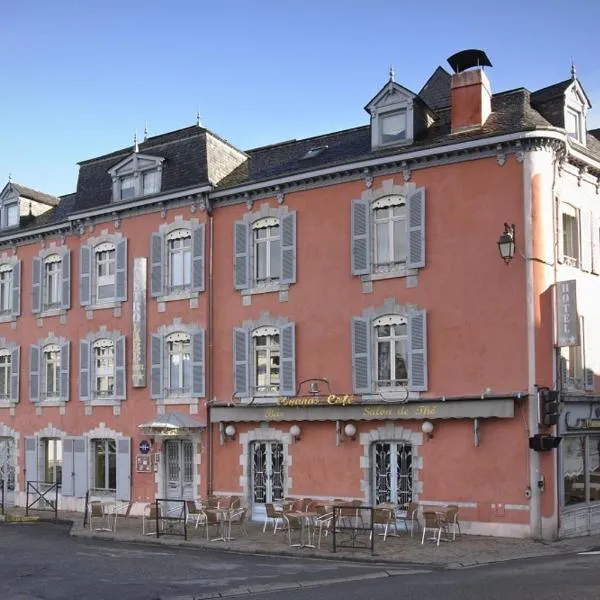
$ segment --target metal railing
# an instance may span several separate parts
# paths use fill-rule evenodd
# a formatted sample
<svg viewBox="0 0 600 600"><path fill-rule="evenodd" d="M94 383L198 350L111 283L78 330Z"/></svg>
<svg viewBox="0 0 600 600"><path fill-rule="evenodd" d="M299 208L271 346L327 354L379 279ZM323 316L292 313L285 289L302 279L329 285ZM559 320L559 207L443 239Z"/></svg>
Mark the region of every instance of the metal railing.
<svg viewBox="0 0 600 600"><path fill-rule="evenodd" d="M5 513L4 483L1 479L0 482L0 510L2 515L6 514Z"/></svg>
<svg viewBox="0 0 600 600"><path fill-rule="evenodd" d="M26 498L26 509L25 513L28 517L30 509L54 512L54 519L58 520L58 495L60 484L56 483L48 483L40 481L27 481Z"/></svg>
<svg viewBox="0 0 600 600"><path fill-rule="evenodd" d="M187 507L186 500L182 499L159 498L155 500L155 515L156 537L158 538L162 535L166 535L183 536L186 542L188 538L187 531Z"/></svg>
<svg viewBox="0 0 600 600"><path fill-rule="evenodd" d="M369 506L341 505L333 505L333 550L334 554L338 549L369 550L373 555L375 538L373 514L375 507Z"/></svg>

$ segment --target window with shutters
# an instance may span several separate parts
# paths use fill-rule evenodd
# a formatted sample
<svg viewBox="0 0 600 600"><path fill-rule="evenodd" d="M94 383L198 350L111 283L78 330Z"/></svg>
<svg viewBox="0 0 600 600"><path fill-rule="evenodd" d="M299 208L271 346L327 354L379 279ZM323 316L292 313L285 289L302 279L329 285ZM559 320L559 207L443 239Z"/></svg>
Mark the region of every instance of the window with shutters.
<svg viewBox="0 0 600 600"><path fill-rule="evenodd" d="M20 347L15 343L0 337L0 404L15 403L19 401L20 373Z"/></svg>
<svg viewBox="0 0 600 600"><path fill-rule="evenodd" d="M61 351L60 346L53 344L49 344L43 348L42 357L42 395L44 399L51 400L56 400L60 398L60 383L61 361Z"/></svg>
<svg viewBox="0 0 600 600"><path fill-rule="evenodd" d="M42 250L32 261L31 312L42 316L53 315L70 308L70 251L64 247L56 249L52 244L48 249Z"/></svg>
<svg viewBox="0 0 600 600"><path fill-rule="evenodd" d="M150 289L152 297L160 301L188 299L195 297L205 289L205 278L204 255L205 249L204 226L195 219L187 221L176 219L173 223L161 225L158 232L151 233L150 250Z"/></svg>
<svg viewBox="0 0 600 600"><path fill-rule="evenodd" d="M92 486L93 490L104 491L116 491L117 485L117 447L116 440L112 439L93 439L91 443L93 467L92 482Z"/></svg>
<svg viewBox="0 0 600 600"><path fill-rule="evenodd" d="M268 292L287 291L290 284L296 283L296 213L285 206L274 208L264 205L258 211L245 213L243 219L234 223L234 288L241 291L243 295L248 295Z"/></svg>
<svg viewBox="0 0 600 600"><path fill-rule="evenodd" d="M111 308L127 300L127 240L119 234L105 235L89 239L80 248L80 304L91 309Z"/></svg>
<svg viewBox="0 0 600 600"><path fill-rule="evenodd" d="M53 255L44 261L44 309L47 310L61 306L61 278L62 266L60 256Z"/></svg>
<svg viewBox="0 0 600 600"><path fill-rule="evenodd" d="M150 388L151 398L166 403L192 402L194 398L200 398L205 396L205 338L204 329L192 324L182 324L179 320L175 320L173 324L161 327L157 332L151 335L150 348Z"/></svg>
<svg viewBox="0 0 600 600"><path fill-rule="evenodd" d="M428 383L427 360L427 329L426 312L418 307L397 305L391 300L387 300L382 307L365 309L361 316L352 318L352 332L353 388L355 393L368 397L404 400L408 398L419 398L417 392L427 391Z"/></svg>
<svg viewBox="0 0 600 600"><path fill-rule="evenodd" d="M159 193L161 190L163 158L142 154L136 151L112 167L108 172L112 178L113 186L113 201L123 201Z"/></svg>
<svg viewBox="0 0 600 600"><path fill-rule="evenodd" d="M101 398L113 397L114 391L115 376L114 345L112 340L100 339L95 342L93 346L94 366L94 393L96 397Z"/></svg>
<svg viewBox="0 0 600 600"><path fill-rule="evenodd" d="M50 484L58 483L59 485L62 481L62 439L58 438L42 438L41 443L44 461L43 467L44 479L45 483Z"/></svg>
<svg viewBox="0 0 600 600"><path fill-rule="evenodd" d="M2 348L0 351L0 401L7 402L10 398L11 374L11 353L6 349Z"/></svg>
<svg viewBox="0 0 600 600"><path fill-rule="evenodd" d="M0 265L0 313L10 313L12 310L12 267L8 265Z"/></svg>
<svg viewBox="0 0 600 600"><path fill-rule="evenodd" d="M295 325L283 318L273 318L266 312L256 321L246 321L243 327L234 329L233 341L234 349L234 395L246 401L259 399L264 397L267 401L275 395L290 396L296 394L295 360Z"/></svg>
<svg viewBox="0 0 600 600"><path fill-rule="evenodd" d="M563 262L569 266L580 267L580 244L579 211L574 207L569 205L563 204L563 211L561 216L562 220L562 232L563 238L562 242L563 256Z"/></svg>
<svg viewBox="0 0 600 600"><path fill-rule="evenodd" d="M416 274L418 269L425 266L425 190L409 183L402 186L394 185L392 181L384 181L380 189L364 191L361 199L352 200L351 207L351 269L353 274L361 276L363 282Z"/></svg>
<svg viewBox="0 0 600 600"><path fill-rule="evenodd" d="M32 344L29 349L29 400L33 403L38 403L54 405L68 401L69 395L70 342L65 338L51 335L44 339L38 340L37 344Z"/></svg>

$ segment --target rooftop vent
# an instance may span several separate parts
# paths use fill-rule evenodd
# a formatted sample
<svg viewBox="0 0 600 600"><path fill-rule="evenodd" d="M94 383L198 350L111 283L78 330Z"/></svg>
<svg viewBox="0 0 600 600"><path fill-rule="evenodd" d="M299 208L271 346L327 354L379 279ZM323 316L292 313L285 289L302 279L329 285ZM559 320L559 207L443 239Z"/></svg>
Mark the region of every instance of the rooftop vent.
<svg viewBox="0 0 600 600"><path fill-rule="evenodd" d="M482 67L487 66L491 67L492 65L484 51L476 49L467 49L454 54L447 59L447 61L455 73L458 73L473 67Z"/></svg>
<svg viewBox="0 0 600 600"><path fill-rule="evenodd" d="M327 145L323 145L325 146L314 147L307 151L306 154L301 157L301 160L314 158L315 157L323 153L328 147Z"/></svg>

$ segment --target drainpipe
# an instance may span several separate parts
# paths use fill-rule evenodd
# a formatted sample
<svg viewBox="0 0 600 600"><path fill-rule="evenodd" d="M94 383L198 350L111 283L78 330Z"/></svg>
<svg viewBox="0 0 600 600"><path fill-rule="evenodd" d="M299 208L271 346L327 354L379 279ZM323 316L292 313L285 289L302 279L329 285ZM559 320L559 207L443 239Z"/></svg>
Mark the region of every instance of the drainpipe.
<svg viewBox="0 0 600 600"><path fill-rule="evenodd" d="M209 197L205 194L205 204L208 216L208 228L209 232L208 253L208 275L207 340L207 354L208 362L206 407L207 429L207 440L206 444L207 460L207 494L211 495L213 491L213 428L211 422L211 406L214 390L214 362L213 327L213 308L214 304L213 279L214 227L213 223L214 217L211 202Z"/></svg>

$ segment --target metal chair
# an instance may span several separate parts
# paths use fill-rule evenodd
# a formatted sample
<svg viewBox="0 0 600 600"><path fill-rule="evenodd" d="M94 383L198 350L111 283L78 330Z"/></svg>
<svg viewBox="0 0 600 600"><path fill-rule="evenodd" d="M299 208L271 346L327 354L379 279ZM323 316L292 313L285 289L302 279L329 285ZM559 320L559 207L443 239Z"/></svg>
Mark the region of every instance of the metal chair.
<svg viewBox="0 0 600 600"><path fill-rule="evenodd" d="M266 528L269 523L273 523L273 533L275 534L277 530L278 525L283 525L284 521L284 511L276 508L273 503L265 503L266 514L265 519L263 527L263 534L266 530Z"/></svg>
<svg viewBox="0 0 600 600"><path fill-rule="evenodd" d="M426 534L428 530L432 532L432 536L426 539L433 541L436 541L438 547L439 545L443 527L439 513L431 511L424 511L423 514L424 523L423 527L422 544L424 544Z"/></svg>
<svg viewBox="0 0 600 600"><path fill-rule="evenodd" d="M373 511L373 525L382 525L384 530L382 535L385 542L387 537L390 526L394 526L393 527L397 535L396 523L393 517L393 510L386 508L374 508ZM370 540L371 538L372 532L370 535Z"/></svg>
<svg viewBox="0 0 600 600"><path fill-rule="evenodd" d="M195 501L191 500L185 500L186 510L186 523L193 522L195 521L195 528L197 529L199 525L205 518L205 513L200 509L196 505Z"/></svg>
<svg viewBox="0 0 600 600"><path fill-rule="evenodd" d="M462 535L458 518L459 507L456 505L447 505L445 513L443 517L443 524L447 530L449 535L451 527L452 529L452 540L455 541L456 539L456 535L457 529L460 537Z"/></svg>
<svg viewBox="0 0 600 600"><path fill-rule="evenodd" d="M403 515L396 513L396 519L403 522L405 526L407 531L409 530L409 523L410 525L410 534L412 538L415 528L420 531L420 524L418 518L418 511L419 507L416 502L409 502L406 506L406 513L407 514Z"/></svg>
<svg viewBox="0 0 600 600"><path fill-rule="evenodd" d="M90 530L101 531L113 531L110 527L109 517L109 513L105 511L104 506L102 502L98 500L94 500L89 502L89 524ZM97 527L94 530L93 524L94 519L100 519L104 523L104 527Z"/></svg>
<svg viewBox="0 0 600 600"><path fill-rule="evenodd" d="M229 521L229 533L233 527L239 527L241 533L245 536L247 536L247 531L245 526L246 522L248 509L246 508L237 508L232 510Z"/></svg>
<svg viewBox="0 0 600 600"><path fill-rule="evenodd" d="M284 516L288 537L289 547L300 547L304 545L303 540L304 525L302 519L298 516L291 513L285 513ZM292 532L294 531L299 532L299 543L292 543Z"/></svg>

